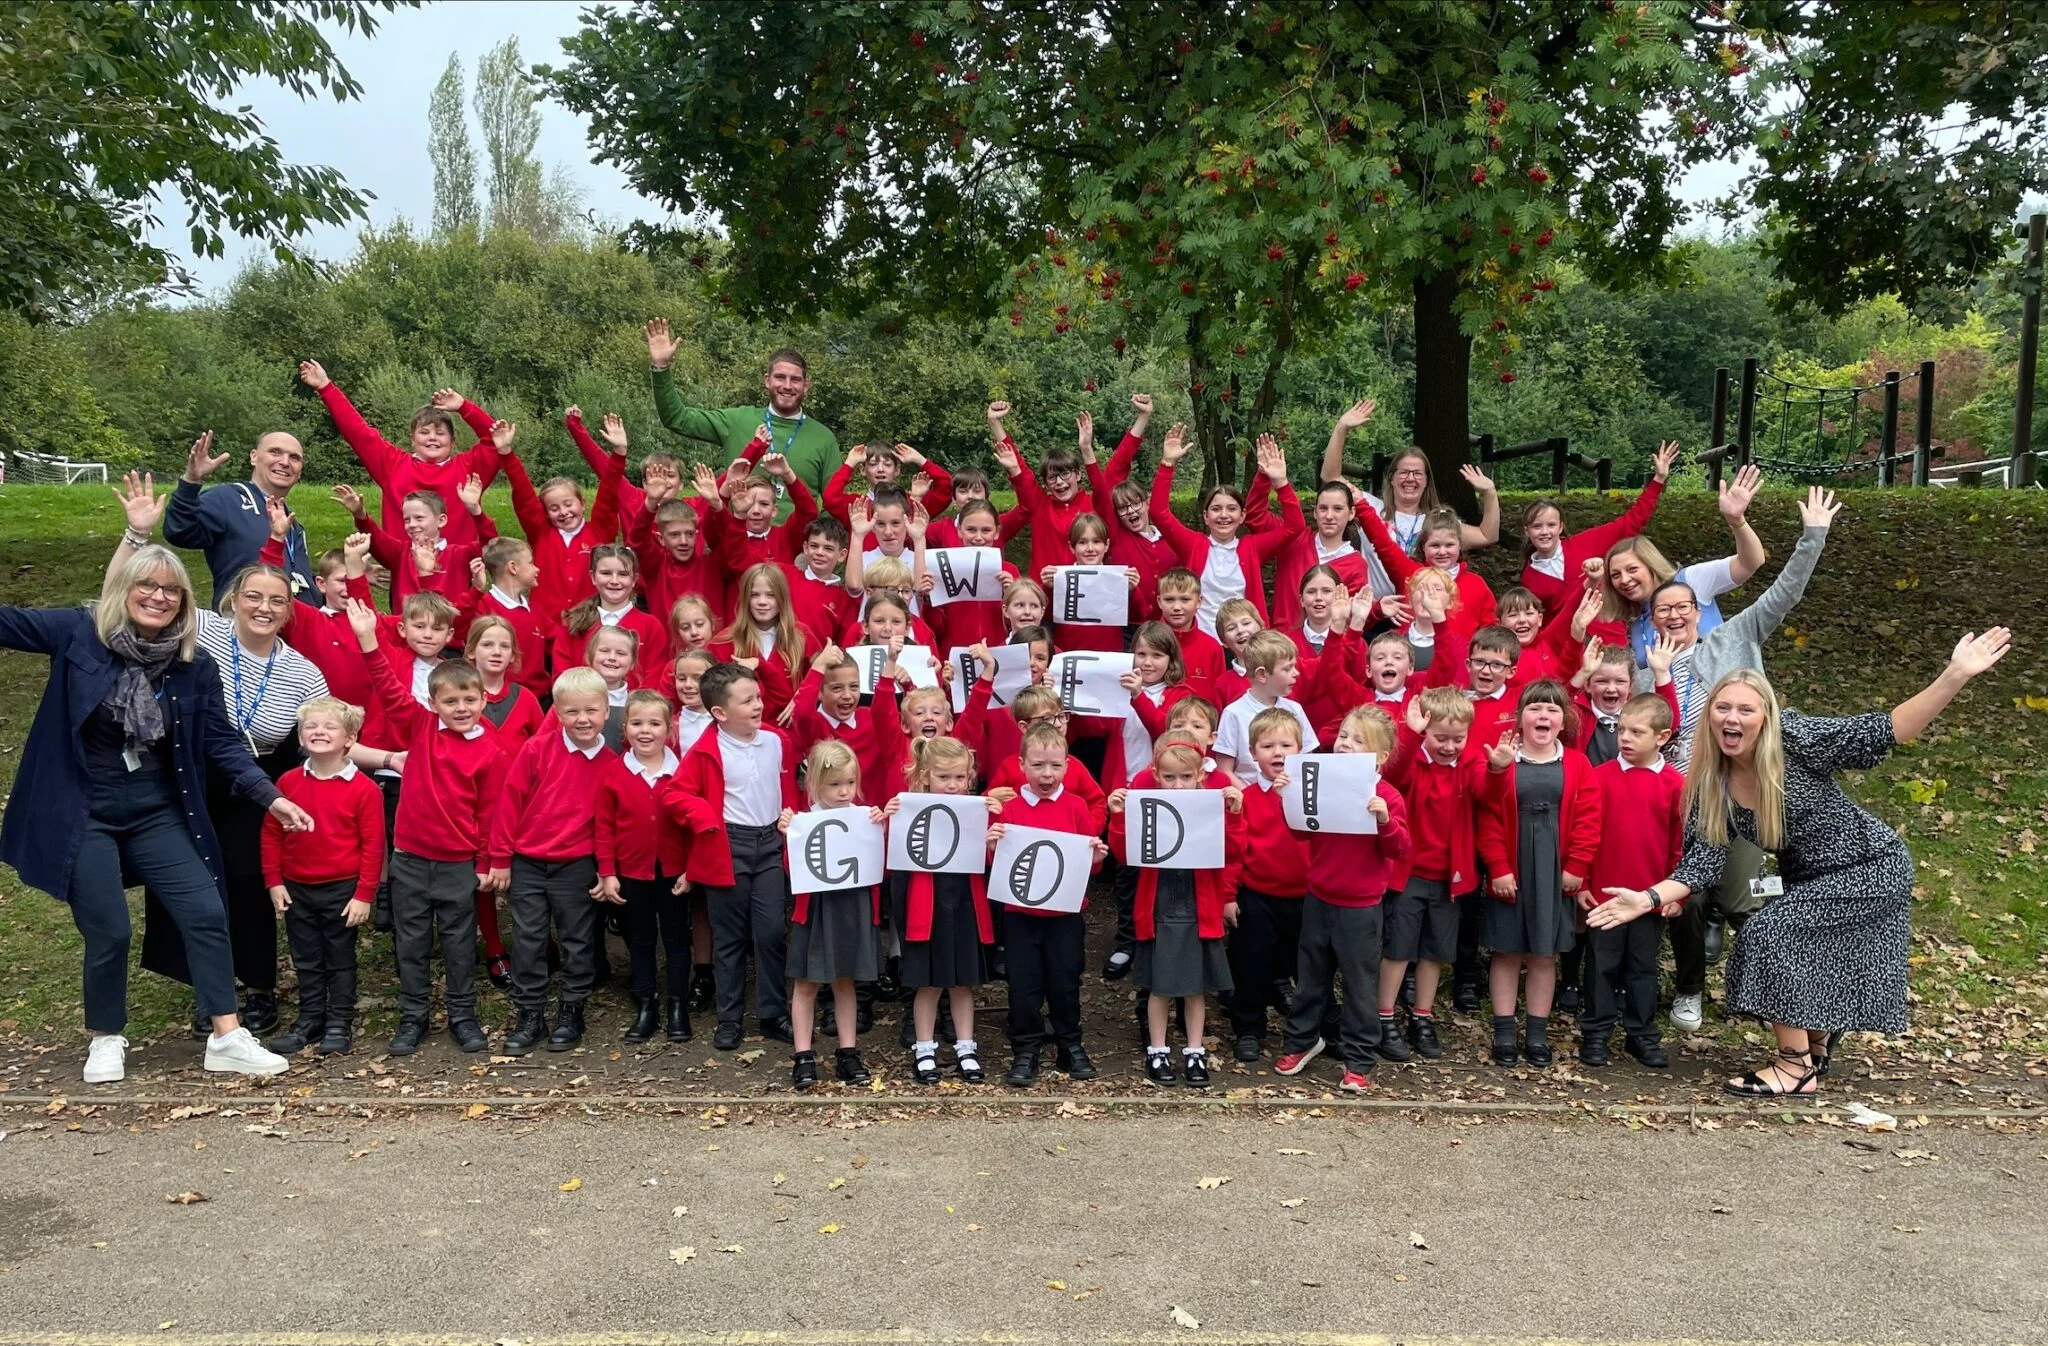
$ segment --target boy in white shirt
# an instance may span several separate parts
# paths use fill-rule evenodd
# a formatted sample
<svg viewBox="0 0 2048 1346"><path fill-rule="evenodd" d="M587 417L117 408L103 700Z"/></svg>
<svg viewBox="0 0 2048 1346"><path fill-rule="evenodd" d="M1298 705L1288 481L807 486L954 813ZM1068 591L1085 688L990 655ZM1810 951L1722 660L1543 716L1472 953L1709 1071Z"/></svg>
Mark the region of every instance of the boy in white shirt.
<svg viewBox="0 0 2048 1346"><path fill-rule="evenodd" d="M1265 630L1252 637L1243 647L1243 657L1250 684L1247 692L1222 710L1213 756L1219 769L1231 772L1240 783L1249 783L1259 774L1249 740L1249 726L1253 717L1264 710L1279 708L1291 714L1301 727L1302 752L1315 752L1320 742L1302 706L1288 697L1298 678L1297 650L1291 639L1278 631Z"/></svg>

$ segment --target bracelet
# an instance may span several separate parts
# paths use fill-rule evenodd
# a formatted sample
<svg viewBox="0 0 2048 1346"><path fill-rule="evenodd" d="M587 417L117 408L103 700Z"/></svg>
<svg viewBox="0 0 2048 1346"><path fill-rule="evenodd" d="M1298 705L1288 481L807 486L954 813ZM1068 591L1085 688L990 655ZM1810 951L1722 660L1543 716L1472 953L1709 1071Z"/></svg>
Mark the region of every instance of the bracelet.
<svg viewBox="0 0 2048 1346"><path fill-rule="evenodd" d="M129 545L138 548L150 545L151 539L149 535L137 532L133 527L124 529L123 541Z"/></svg>

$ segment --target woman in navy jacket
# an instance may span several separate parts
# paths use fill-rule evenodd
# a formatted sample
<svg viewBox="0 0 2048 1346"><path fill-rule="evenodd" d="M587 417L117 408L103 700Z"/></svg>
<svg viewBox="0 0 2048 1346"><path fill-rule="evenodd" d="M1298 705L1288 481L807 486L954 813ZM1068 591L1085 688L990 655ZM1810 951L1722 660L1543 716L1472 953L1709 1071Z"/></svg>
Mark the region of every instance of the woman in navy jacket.
<svg viewBox="0 0 2048 1346"><path fill-rule="evenodd" d="M68 903L84 942L84 1011L92 1040L84 1076L88 1084L123 1079L130 920L124 884L139 880L171 911L185 942L199 1006L213 1021L204 1064L208 1070L271 1075L287 1069L284 1059L264 1050L238 1022L218 843L206 811L206 768L209 761L233 782L235 791L266 806L290 830L311 829L311 817L277 793L227 719L217 669L195 640L194 596L188 574L175 552L144 544L107 579L97 605L62 609L0 608L0 647L49 656L50 672L0 828L0 855L27 883Z"/></svg>

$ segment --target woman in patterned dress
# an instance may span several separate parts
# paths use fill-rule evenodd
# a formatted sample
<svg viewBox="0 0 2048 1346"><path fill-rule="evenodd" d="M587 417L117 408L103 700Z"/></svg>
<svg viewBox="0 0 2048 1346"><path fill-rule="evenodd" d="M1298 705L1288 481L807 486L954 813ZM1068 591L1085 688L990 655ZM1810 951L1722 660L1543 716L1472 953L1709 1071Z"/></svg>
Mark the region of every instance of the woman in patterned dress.
<svg viewBox="0 0 2048 1346"><path fill-rule="evenodd" d="M2010 646L2009 630L1997 628L1959 640L1945 669L1930 685L1894 709L1831 719L1780 711L1768 680L1754 670L1731 671L1713 684L1686 773L1686 849L1674 876L1644 890L1608 889L1609 901L1588 915L1589 925L1610 928L1659 908L1669 917L1693 894L1711 890L1720 879L1731 837L1747 838L1776 860L1776 875L1761 879L1770 901L1745 927L1726 971L1728 1009L1770 1021L1779 1047L1772 1063L1724 1083L1729 1093L1758 1097L1813 1093L1842 1034L1853 1029L1898 1034L1905 1030L1913 865L1904 843L1892 828L1854 803L1833 779L1836 770L1873 768L1896 744L1914 741L1970 680L1994 666Z"/></svg>

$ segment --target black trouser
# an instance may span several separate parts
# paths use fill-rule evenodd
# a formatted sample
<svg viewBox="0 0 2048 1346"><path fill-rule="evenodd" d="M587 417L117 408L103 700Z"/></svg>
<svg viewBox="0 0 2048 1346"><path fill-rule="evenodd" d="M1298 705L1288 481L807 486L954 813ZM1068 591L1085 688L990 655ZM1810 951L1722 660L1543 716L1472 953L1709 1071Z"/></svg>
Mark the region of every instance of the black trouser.
<svg viewBox="0 0 2048 1346"><path fill-rule="evenodd" d="M1619 927L1589 930L1583 943L1589 944L1587 1002L1580 1022L1583 1034L1609 1036L1619 1019L1629 1040L1652 1043L1661 1041L1656 1021L1658 1003L1659 961L1663 920L1653 912Z"/></svg>
<svg viewBox="0 0 2048 1346"><path fill-rule="evenodd" d="M1072 1047L1081 1044L1080 986L1085 957L1085 922L1080 912L1049 915L1016 913L1007 923L1008 940L1009 1010L1008 1030L1013 1052L1048 1044Z"/></svg>
<svg viewBox="0 0 2048 1346"><path fill-rule="evenodd" d="M1302 903L1295 995L1287 1020L1284 1052L1293 1053L1308 1049L1318 1038L1337 977L1343 977L1344 991L1340 1027L1340 1046L1347 1069L1362 1074L1371 1070L1380 1038L1377 997L1382 941L1382 914L1379 906L1345 907L1324 902L1311 893Z"/></svg>
<svg viewBox="0 0 2048 1346"><path fill-rule="evenodd" d="M1279 984L1296 975L1305 897L1276 897L1242 886L1236 896L1239 909L1237 926L1229 933L1227 946L1233 987L1228 1003L1234 1035L1264 1037L1268 1027L1267 1007L1279 1008L1284 1015L1287 1008L1279 993ZM1346 1000L1355 994L1347 982Z"/></svg>
<svg viewBox="0 0 2048 1346"><path fill-rule="evenodd" d="M675 879L657 869L653 880L620 877L619 884L625 903L632 985L635 996L642 999L657 998L661 992L656 953L659 948L667 967L667 996L682 999L690 993L692 928L689 892L673 893Z"/></svg>
<svg viewBox="0 0 2048 1346"><path fill-rule="evenodd" d="M1675 995L1703 995L1706 981L1705 930L1709 903L1719 907L1725 918L1732 938L1762 903L1749 892L1750 881L1762 872L1764 854L1752 844L1737 838L1730 838L1721 885L1711 892L1690 894L1677 918L1665 923L1669 929L1675 968Z"/></svg>
<svg viewBox="0 0 2048 1346"><path fill-rule="evenodd" d="M552 862L513 855L506 903L511 920L511 999L520 1011L541 1011L546 1005L549 977L547 948L551 928L560 956L560 1000L563 1005L584 1003L594 989L596 968L593 944L598 935L598 912L590 893L597 880L595 859L590 855Z"/></svg>
<svg viewBox="0 0 2048 1346"><path fill-rule="evenodd" d="M1593 964L1587 953L1589 942L1587 930L1579 930L1571 949L1556 954L1556 989L1561 992L1568 987L1581 993L1582 999L1588 992L1588 984L1591 980Z"/></svg>
<svg viewBox="0 0 2048 1346"><path fill-rule="evenodd" d="M91 777L89 805L66 899L84 943L83 1004L87 1029L111 1035L125 1029L132 925L124 887L124 873L145 884L162 903L181 935L199 1012L208 1016L233 1015L237 1009L226 913L215 875L200 857L177 796L165 774L170 768L147 765L143 770Z"/></svg>
<svg viewBox="0 0 2048 1346"><path fill-rule="evenodd" d="M474 899L478 874L473 860L435 861L398 850L393 853L390 870L396 956L400 982L399 1008L401 1019L425 1021L430 1013L432 986L432 954L435 935L439 934L445 977L445 998L450 1022L476 1018L476 928Z"/></svg>
<svg viewBox="0 0 2048 1346"><path fill-rule="evenodd" d="M209 769L208 808L221 849L223 879L235 976L250 991L275 994L278 978L278 938L276 913L261 869L261 834L267 811L249 800L234 794L225 777ZM255 760L274 780L300 761L295 739Z"/></svg>
<svg viewBox="0 0 2048 1346"><path fill-rule="evenodd" d="M735 884L705 890L712 933L718 1022L739 1024L744 1017L746 962L750 950L754 958L757 1017L764 1026L789 1018L785 973L789 897L781 834L775 826L757 827L727 824Z"/></svg>
<svg viewBox="0 0 2048 1346"><path fill-rule="evenodd" d="M1115 938L1112 950L1134 955L1136 948L1135 921L1135 902L1140 872L1139 868L1111 858L1105 863L1111 866L1110 885L1115 902Z"/></svg>
<svg viewBox="0 0 2048 1346"><path fill-rule="evenodd" d="M1457 951L1453 972L1453 987L1484 989L1488 983L1490 960L1482 959L1484 901L1473 900L1457 902L1458 922ZM1486 891L1485 881L1481 879L1480 894Z"/></svg>
<svg viewBox="0 0 2048 1346"><path fill-rule="evenodd" d="M389 863L395 851L396 816L402 782L402 777L386 774L374 774L372 778L382 792L385 822L386 852L386 871L380 882L373 908L373 925L378 929L393 929L393 921L390 913L391 897L391 881Z"/></svg>
<svg viewBox="0 0 2048 1346"><path fill-rule="evenodd" d="M357 930L345 923L345 907L356 894L357 879L350 878L321 884L285 883L291 901L285 915L286 932L298 981L298 1014L304 1021L353 1024L357 1008Z"/></svg>

